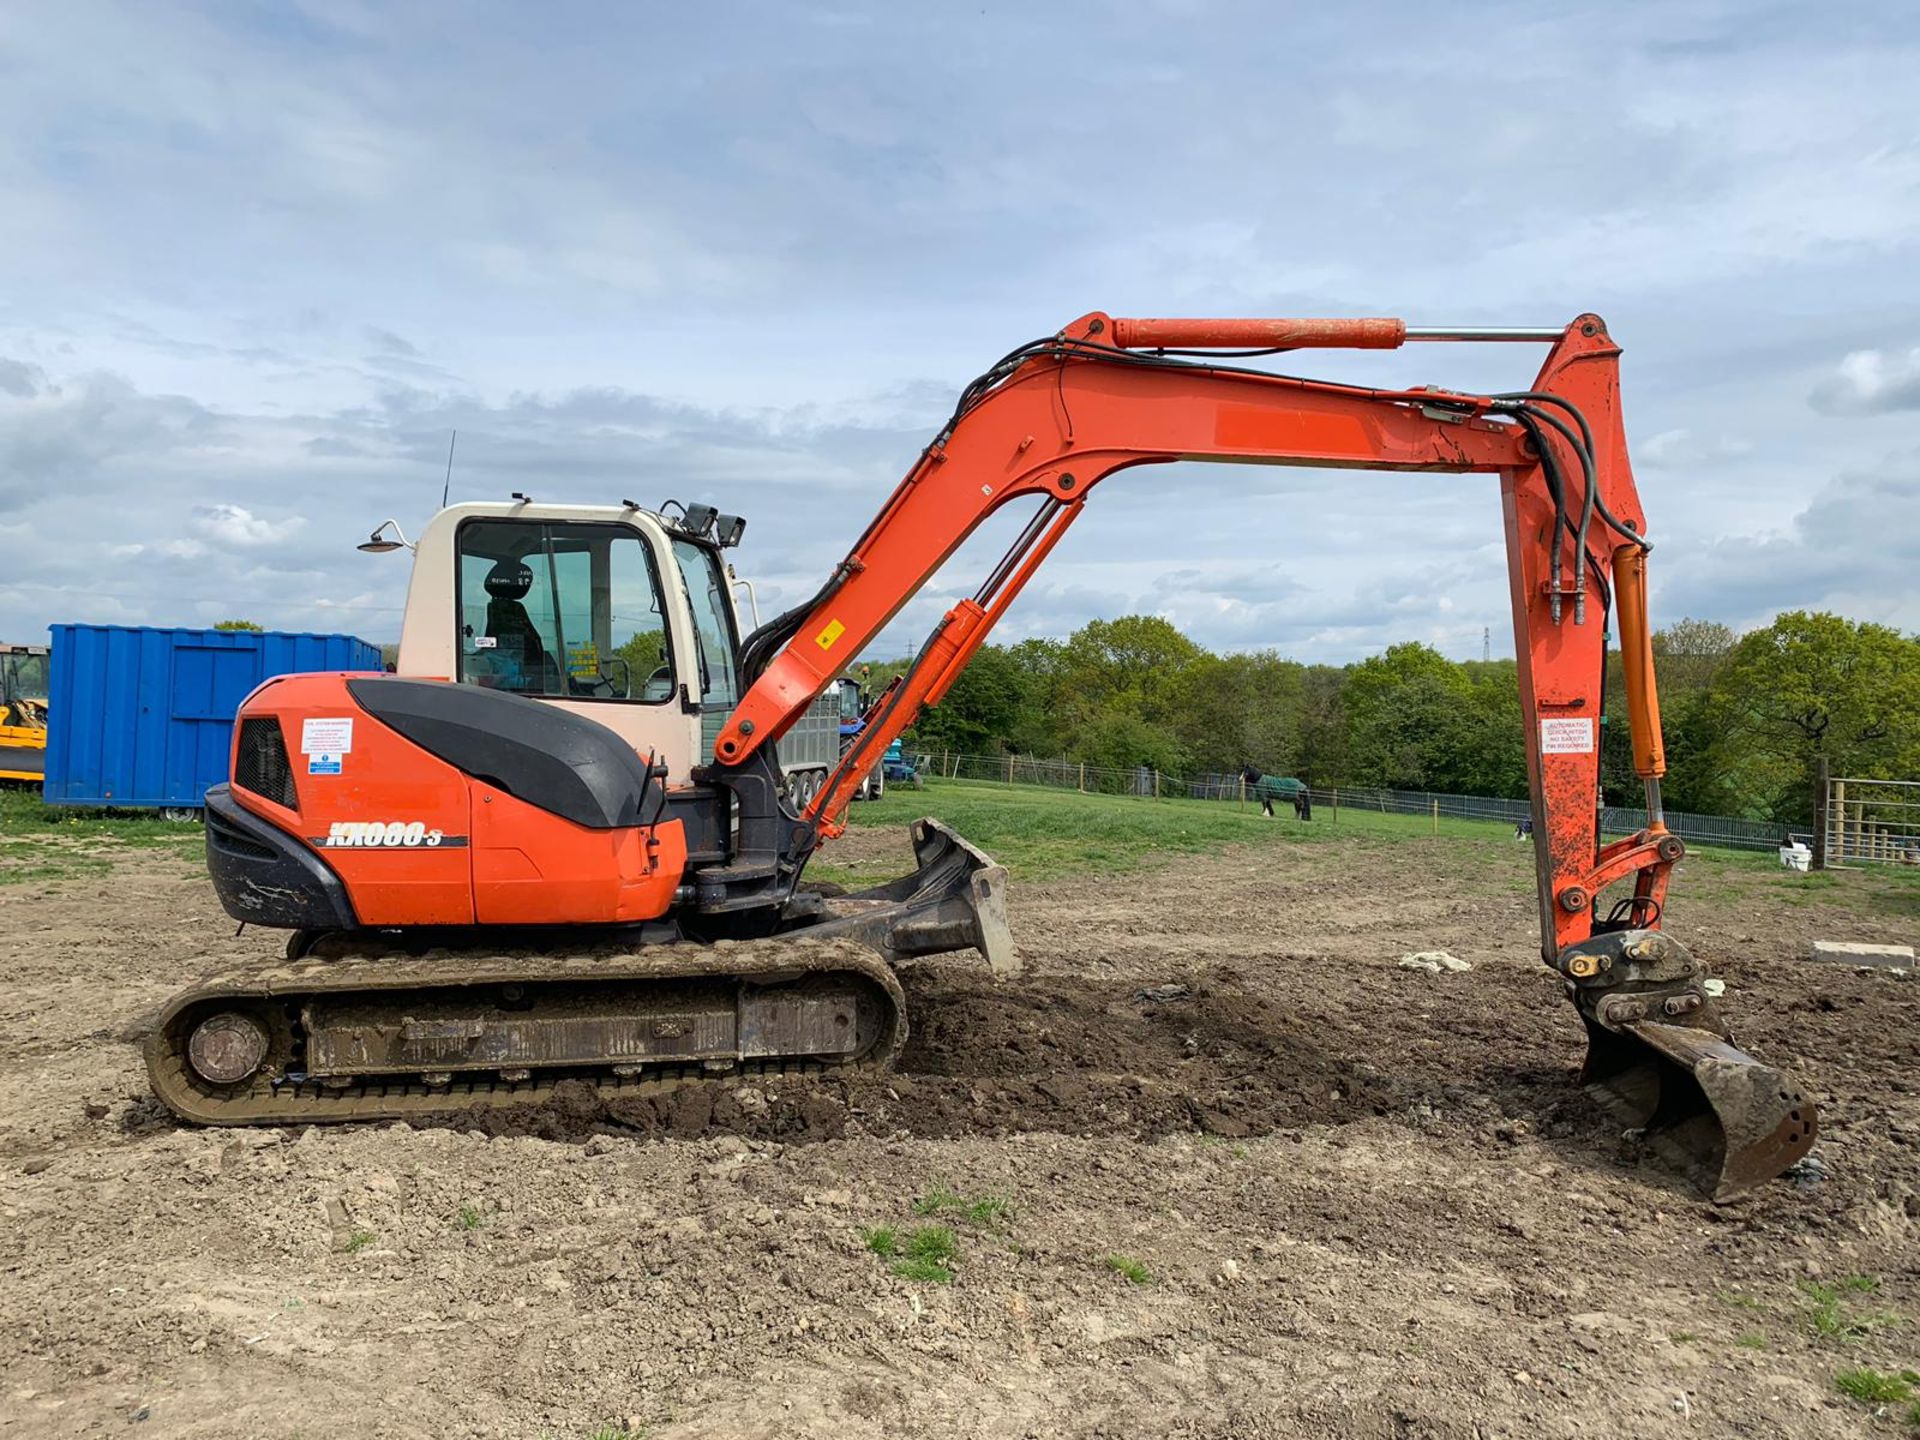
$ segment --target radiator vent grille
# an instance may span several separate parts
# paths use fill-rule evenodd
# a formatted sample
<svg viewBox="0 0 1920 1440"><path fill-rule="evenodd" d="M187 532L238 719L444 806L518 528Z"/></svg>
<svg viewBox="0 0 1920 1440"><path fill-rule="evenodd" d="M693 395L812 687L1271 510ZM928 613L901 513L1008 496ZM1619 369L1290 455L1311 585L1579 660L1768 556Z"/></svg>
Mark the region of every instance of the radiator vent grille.
<svg viewBox="0 0 1920 1440"><path fill-rule="evenodd" d="M242 721L233 781L236 786L289 809L297 808L292 770L279 723L276 718L250 718Z"/></svg>

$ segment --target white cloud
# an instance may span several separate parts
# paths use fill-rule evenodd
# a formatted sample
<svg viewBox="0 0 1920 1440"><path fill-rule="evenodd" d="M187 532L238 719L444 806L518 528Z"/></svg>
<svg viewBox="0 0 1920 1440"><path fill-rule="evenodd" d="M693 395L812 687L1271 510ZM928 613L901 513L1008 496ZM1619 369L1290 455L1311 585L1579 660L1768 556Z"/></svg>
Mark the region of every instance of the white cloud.
<svg viewBox="0 0 1920 1440"><path fill-rule="evenodd" d="M1649 469L1690 469L1716 465L1744 458L1754 452L1752 442L1730 435L1699 435L1687 428L1677 428L1660 432L1639 443L1633 450L1633 461Z"/></svg>
<svg viewBox="0 0 1920 1440"><path fill-rule="evenodd" d="M38 366L0 356L0 392L19 398L32 398L47 384L45 374Z"/></svg>
<svg viewBox="0 0 1920 1440"><path fill-rule="evenodd" d="M1787 526L1767 532L1725 535L1700 548L1682 571L1665 575L1661 593L1671 612L1721 619L1741 627L1765 623L1782 610L1809 608L1831 609L1909 630L1920 630L1920 597L1911 580L1920 567L1920 452L1884 456L1872 469L1843 473L1821 486Z"/></svg>
<svg viewBox="0 0 1920 1440"><path fill-rule="evenodd" d="M459 429L454 495L723 500L752 521L741 560L769 610L815 589L971 376L1008 347L1082 313L1401 314L1416 322L1549 323L1595 307L1627 350L1624 393L1664 596L1708 618L1851 600L1906 605L1891 563L1912 467L1886 457L1920 407L1920 159L1908 99L1920 47L1902 4L1869 0L1840 23L1817 9L1705 0L1549 9L1492 0L1483 25L1449 32L1409 0L1366 11L1217 0L1195 12L1119 6L1096 25L1061 7L877 7L857 15L775 6L747 27L710 8L612 8L585 20L483 8L451 30L428 8L306 3L289 25L234 6L69 0L0 37L0 268L0 515L32 538L1 529L0 635L80 616L165 620L234 614L305 628L318 595L343 596L329 622L390 639L406 570L352 552L373 522L398 512L411 533L438 498L449 430ZM1477 655L1482 625L1510 634L1493 481L1174 466L1114 478L1007 621L1012 633L1055 633L1128 607L1171 614L1204 640L1340 659L1411 636ZM1530 347L1416 347L1392 354L1288 356L1279 368L1391 383L1521 389L1539 360ZM883 646L916 641L997 556L984 540L891 628ZM1127 103L1062 99L1061 74L1096 74ZM1521 89L1486 84L1486 35L1495 31ZM1807 407L1833 414L1886 416L1874 426L1831 425Z"/></svg>
<svg viewBox="0 0 1920 1440"><path fill-rule="evenodd" d="M169 538L150 543L109 543L102 548L106 558L114 560L134 559L146 555L161 556L176 559L197 559L209 554L208 546L201 541L190 538Z"/></svg>
<svg viewBox="0 0 1920 1440"><path fill-rule="evenodd" d="M304 516L294 515L273 521L255 514L243 507L225 502L196 508L194 523L201 532L219 542L230 546L249 548L278 544L286 540L303 528L307 522Z"/></svg>
<svg viewBox="0 0 1920 1440"><path fill-rule="evenodd" d="M1820 383L1810 397L1816 408L1839 415L1861 415L1920 410L1920 346L1903 351L1868 349L1851 352L1842 359L1835 374Z"/></svg>

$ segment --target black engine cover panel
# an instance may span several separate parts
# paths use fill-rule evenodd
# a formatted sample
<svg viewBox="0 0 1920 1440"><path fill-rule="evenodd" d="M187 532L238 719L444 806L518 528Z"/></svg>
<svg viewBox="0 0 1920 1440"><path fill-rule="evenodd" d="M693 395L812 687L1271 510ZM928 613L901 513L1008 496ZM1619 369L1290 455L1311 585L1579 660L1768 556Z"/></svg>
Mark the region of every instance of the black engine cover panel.
<svg viewBox="0 0 1920 1440"><path fill-rule="evenodd" d="M356 703L371 716L440 759L518 799L590 829L613 829L653 823L665 813L664 782L621 736L597 722L515 694L454 683L385 677L360 677L345 682Z"/></svg>

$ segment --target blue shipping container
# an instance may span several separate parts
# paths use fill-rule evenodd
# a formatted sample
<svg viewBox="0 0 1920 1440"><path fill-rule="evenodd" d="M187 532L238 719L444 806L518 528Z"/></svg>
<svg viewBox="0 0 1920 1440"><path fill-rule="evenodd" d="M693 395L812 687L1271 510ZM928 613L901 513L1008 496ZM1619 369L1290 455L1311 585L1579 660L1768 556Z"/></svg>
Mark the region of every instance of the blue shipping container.
<svg viewBox="0 0 1920 1440"><path fill-rule="evenodd" d="M227 779L232 729L238 704L262 681L283 674L328 671L379 671L380 649L354 636L61 624L52 626L52 670L44 800L50 804L126 807L202 807L206 789Z"/></svg>

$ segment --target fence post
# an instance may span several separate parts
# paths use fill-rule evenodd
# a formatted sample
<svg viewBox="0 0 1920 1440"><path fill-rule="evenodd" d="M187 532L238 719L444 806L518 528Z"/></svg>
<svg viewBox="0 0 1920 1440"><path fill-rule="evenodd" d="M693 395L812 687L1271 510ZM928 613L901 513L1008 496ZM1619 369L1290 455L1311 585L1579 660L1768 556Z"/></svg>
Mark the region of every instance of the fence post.
<svg viewBox="0 0 1920 1440"><path fill-rule="evenodd" d="M1439 832L1438 826L1439 816L1439 801L1436 796L1432 801L1432 835L1437 836Z"/></svg>
<svg viewBox="0 0 1920 1440"><path fill-rule="evenodd" d="M1007 777L1006 782L1010 787L1014 782L1014 757L1010 752L1007 757Z"/></svg>
<svg viewBox="0 0 1920 1440"><path fill-rule="evenodd" d="M1153 798L1160 799L1160 773L1155 766L1153 770Z"/></svg>
<svg viewBox="0 0 1920 1440"><path fill-rule="evenodd" d="M1332 787L1330 791L1332 815L1332 823L1337 825L1339 818L1339 794L1337 785Z"/></svg>
<svg viewBox="0 0 1920 1440"><path fill-rule="evenodd" d="M1820 871L1826 869L1827 849L1827 827L1828 803L1827 794L1830 781L1829 761L1824 755L1816 759L1814 799L1814 830L1812 850L1811 870Z"/></svg>
<svg viewBox="0 0 1920 1440"><path fill-rule="evenodd" d="M1085 793L1085 775L1086 767L1085 762L1079 762L1077 788L1080 793Z"/></svg>

